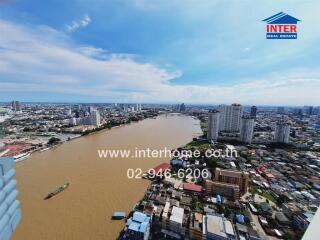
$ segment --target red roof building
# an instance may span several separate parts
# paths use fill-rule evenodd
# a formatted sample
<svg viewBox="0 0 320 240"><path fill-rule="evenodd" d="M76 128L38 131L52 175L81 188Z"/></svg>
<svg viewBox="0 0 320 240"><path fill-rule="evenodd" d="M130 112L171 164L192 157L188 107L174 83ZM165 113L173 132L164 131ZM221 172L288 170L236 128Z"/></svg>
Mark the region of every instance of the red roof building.
<svg viewBox="0 0 320 240"><path fill-rule="evenodd" d="M265 175L268 180L276 179L275 178L275 176L274 175L270 173L266 173Z"/></svg>
<svg viewBox="0 0 320 240"><path fill-rule="evenodd" d="M153 168L153 169L155 172L155 174L158 174L159 172L163 172L168 169L171 169L171 165L168 163L163 163L159 165Z"/></svg>
<svg viewBox="0 0 320 240"><path fill-rule="evenodd" d="M194 184L188 183L184 183L183 185L183 189L187 191L200 192L202 192L202 186Z"/></svg>

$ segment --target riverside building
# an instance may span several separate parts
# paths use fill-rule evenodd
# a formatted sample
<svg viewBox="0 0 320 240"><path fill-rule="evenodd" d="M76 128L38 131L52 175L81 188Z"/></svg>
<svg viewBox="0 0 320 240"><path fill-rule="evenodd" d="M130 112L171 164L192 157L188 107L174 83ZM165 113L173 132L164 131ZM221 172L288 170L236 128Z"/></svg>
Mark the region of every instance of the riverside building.
<svg viewBox="0 0 320 240"><path fill-rule="evenodd" d="M210 141L217 141L218 137L219 127L220 116L220 112L216 110L211 110L209 111L208 120L208 128L207 139Z"/></svg>
<svg viewBox="0 0 320 240"><path fill-rule="evenodd" d="M223 132L238 132L240 129L240 121L242 114L243 111L241 106L242 105L234 103L236 104L228 105L220 105L218 109L220 112L220 119L219 130Z"/></svg>

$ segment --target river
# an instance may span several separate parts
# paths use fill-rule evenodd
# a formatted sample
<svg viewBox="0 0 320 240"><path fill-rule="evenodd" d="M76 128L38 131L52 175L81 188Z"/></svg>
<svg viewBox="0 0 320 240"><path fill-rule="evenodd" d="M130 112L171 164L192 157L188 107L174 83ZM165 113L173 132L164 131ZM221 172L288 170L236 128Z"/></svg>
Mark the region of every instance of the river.
<svg viewBox="0 0 320 240"><path fill-rule="evenodd" d="M141 168L146 171L160 163L169 161L169 159L118 158L106 159L98 158L97 149L124 149L133 150L137 148L163 149L165 147L172 149L184 145L202 132L198 121L186 115L160 115L155 119L148 119L100 132L73 140L45 152L34 153L25 161L16 164L18 187L20 193L18 197L21 202L22 214L22 221L13 236L13 240L111 240L116 238L124 226L124 221L114 221L110 219L113 212L117 210L129 213L135 203L139 201L144 194L149 182L142 179L127 179L127 168ZM50 200L42 200L48 193L66 181L70 182L70 187Z"/></svg>

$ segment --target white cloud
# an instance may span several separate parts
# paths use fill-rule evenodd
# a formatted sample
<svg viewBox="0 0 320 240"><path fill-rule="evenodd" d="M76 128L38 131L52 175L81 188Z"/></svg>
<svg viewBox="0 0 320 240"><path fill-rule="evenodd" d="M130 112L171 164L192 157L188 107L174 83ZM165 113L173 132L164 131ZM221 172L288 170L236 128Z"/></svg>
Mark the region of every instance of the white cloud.
<svg viewBox="0 0 320 240"><path fill-rule="evenodd" d="M91 19L88 14L85 14L81 19L75 20L72 21L70 25L69 23L66 27L68 32L73 32L77 30L78 28L82 28L88 26L91 21Z"/></svg>
<svg viewBox="0 0 320 240"><path fill-rule="evenodd" d="M310 69L306 68L283 72L273 72L261 79L245 79L240 83L232 85L218 85L198 86L194 84L186 85L173 84L172 80L182 77L182 72L172 67L164 68L151 63L143 63L136 61L134 56L125 54L118 54L110 53L105 50L91 46L79 46L75 44L64 34L48 27L35 27L31 28L0 20L0 27L2 35L0 39L0 92L44 92L50 94L68 94L72 96L93 97L102 101L113 99L124 102L169 102L173 101L199 103L227 103L238 102L244 104L287 104L292 105L319 104L320 98L318 92L320 88L320 69Z"/></svg>

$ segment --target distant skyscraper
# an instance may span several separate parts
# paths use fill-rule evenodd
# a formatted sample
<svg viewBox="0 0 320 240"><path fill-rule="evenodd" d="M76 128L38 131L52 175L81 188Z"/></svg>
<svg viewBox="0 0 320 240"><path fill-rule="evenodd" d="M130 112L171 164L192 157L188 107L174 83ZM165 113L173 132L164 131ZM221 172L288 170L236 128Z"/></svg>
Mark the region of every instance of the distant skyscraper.
<svg viewBox="0 0 320 240"><path fill-rule="evenodd" d="M257 107L256 106L252 106L251 108L250 115L252 118L256 118L257 112Z"/></svg>
<svg viewBox="0 0 320 240"><path fill-rule="evenodd" d="M142 110L141 104L136 104L135 110L139 112Z"/></svg>
<svg viewBox="0 0 320 240"><path fill-rule="evenodd" d="M14 178L15 174L14 165L14 159L6 157L0 157L0 240L10 240L13 233L16 229L21 220L20 200L17 200L18 192L15 188L17 183Z"/></svg>
<svg viewBox="0 0 320 240"><path fill-rule="evenodd" d="M290 124L286 123L282 121L279 121L276 126L274 138L276 142L283 143L288 143L289 141L290 128Z"/></svg>
<svg viewBox="0 0 320 240"><path fill-rule="evenodd" d="M320 113L320 107L317 107L313 108L313 115L319 115Z"/></svg>
<svg viewBox="0 0 320 240"><path fill-rule="evenodd" d="M294 110L294 114L299 116L303 115L302 109L300 108L295 108Z"/></svg>
<svg viewBox="0 0 320 240"><path fill-rule="evenodd" d="M66 115L70 116L72 113L71 109L66 109L65 112Z"/></svg>
<svg viewBox="0 0 320 240"><path fill-rule="evenodd" d="M240 104L234 104L230 105L220 105L218 110L220 111L220 120L219 127L220 131L231 132L238 132L240 129L240 121L242 114L242 108Z"/></svg>
<svg viewBox="0 0 320 240"><path fill-rule="evenodd" d="M77 118L70 118L69 120L69 124L73 126L77 125Z"/></svg>
<svg viewBox="0 0 320 240"><path fill-rule="evenodd" d="M208 126L207 139L210 141L216 141L218 138L219 126L220 116L220 112L216 110L210 110L208 116Z"/></svg>
<svg viewBox="0 0 320 240"><path fill-rule="evenodd" d="M21 105L19 101L12 101L11 106L12 104L12 110L15 111L21 111Z"/></svg>
<svg viewBox="0 0 320 240"><path fill-rule="evenodd" d="M305 114L308 115L312 115L313 113L313 106L304 106L303 109Z"/></svg>
<svg viewBox="0 0 320 240"><path fill-rule="evenodd" d="M285 112L285 108L283 107L277 107L277 113L280 114L284 114Z"/></svg>
<svg viewBox="0 0 320 240"><path fill-rule="evenodd" d="M93 110L90 114L90 121L91 125L100 126L100 114L98 110Z"/></svg>
<svg viewBox="0 0 320 240"><path fill-rule="evenodd" d="M249 143L250 144L252 140L253 136L254 122L254 118L248 116L244 116L241 118L240 131L240 141L245 143Z"/></svg>
<svg viewBox="0 0 320 240"><path fill-rule="evenodd" d="M89 109L89 113L91 113L97 109L93 106L90 106Z"/></svg>
<svg viewBox="0 0 320 240"><path fill-rule="evenodd" d="M179 111L181 112L185 112L186 110L185 104L183 102L179 107Z"/></svg>

